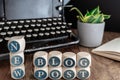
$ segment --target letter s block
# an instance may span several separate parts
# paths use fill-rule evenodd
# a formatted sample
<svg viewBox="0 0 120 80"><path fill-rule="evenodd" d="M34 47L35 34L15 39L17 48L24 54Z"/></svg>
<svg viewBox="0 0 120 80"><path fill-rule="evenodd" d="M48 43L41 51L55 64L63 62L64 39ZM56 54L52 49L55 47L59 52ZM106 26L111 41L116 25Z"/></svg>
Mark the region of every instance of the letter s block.
<svg viewBox="0 0 120 80"><path fill-rule="evenodd" d="M54 67L60 67L62 64L62 53L58 51L53 51L49 52L49 66Z"/></svg>
<svg viewBox="0 0 120 80"><path fill-rule="evenodd" d="M49 67L49 78L51 78L53 80L59 80L62 76L62 67Z"/></svg>
<svg viewBox="0 0 120 80"><path fill-rule="evenodd" d="M20 79L24 77L25 75L25 68L24 63L23 65L15 67L11 66L11 77L14 79Z"/></svg>
<svg viewBox="0 0 120 80"><path fill-rule="evenodd" d="M48 77L48 67L41 67L43 68L34 67L34 77L39 80L46 80Z"/></svg>
<svg viewBox="0 0 120 80"><path fill-rule="evenodd" d="M39 51L35 53L33 59L33 63L35 67L40 67L38 68L42 67L46 67L48 64L48 53L44 51Z"/></svg>
<svg viewBox="0 0 120 80"><path fill-rule="evenodd" d="M16 54L11 53L9 54L10 56L10 64L13 66L19 66L23 64L24 62L24 53L22 52L20 52Z"/></svg>
<svg viewBox="0 0 120 80"><path fill-rule="evenodd" d="M76 68L74 67L72 68L63 68L63 78L66 80L73 80L76 76Z"/></svg>
<svg viewBox="0 0 120 80"><path fill-rule="evenodd" d="M12 37L8 42L8 48L11 53L23 52L25 48L25 40L23 36L14 36L16 37Z"/></svg>
<svg viewBox="0 0 120 80"><path fill-rule="evenodd" d="M63 55L63 66L67 68L71 68L76 66L76 54L72 52L65 52Z"/></svg>
<svg viewBox="0 0 120 80"><path fill-rule="evenodd" d="M85 52L80 52L78 53L77 54L77 66L81 68L85 68L91 66L91 55L89 53Z"/></svg>
<svg viewBox="0 0 120 80"><path fill-rule="evenodd" d="M89 67L85 68L81 68L77 67L76 71L77 69L77 78L81 80L87 80L85 79L89 78L90 74L90 68Z"/></svg>

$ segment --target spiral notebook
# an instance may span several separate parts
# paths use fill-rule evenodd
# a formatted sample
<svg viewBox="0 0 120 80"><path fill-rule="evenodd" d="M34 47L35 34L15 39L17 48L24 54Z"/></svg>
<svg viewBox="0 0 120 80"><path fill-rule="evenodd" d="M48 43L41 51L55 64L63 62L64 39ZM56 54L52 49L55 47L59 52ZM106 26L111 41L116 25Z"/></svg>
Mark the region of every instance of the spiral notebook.
<svg viewBox="0 0 120 80"><path fill-rule="evenodd" d="M96 54L97 55L98 55L109 58L115 60L120 61L120 37L118 38L116 38L104 44L99 47L92 50L92 53Z"/></svg>

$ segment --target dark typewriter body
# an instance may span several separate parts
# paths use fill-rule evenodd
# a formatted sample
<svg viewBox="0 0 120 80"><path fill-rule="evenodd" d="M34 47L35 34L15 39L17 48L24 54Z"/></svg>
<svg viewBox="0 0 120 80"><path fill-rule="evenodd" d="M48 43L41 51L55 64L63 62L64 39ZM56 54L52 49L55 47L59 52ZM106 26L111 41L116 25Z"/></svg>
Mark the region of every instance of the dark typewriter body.
<svg viewBox="0 0 120 80"><path fill-rule="evenodd" d="M66 46L77 44L79 41L75 35L73 34L71 29L69 28L73 25L70 23L66 23L64 19L64 9L60 9L64 7L64 2L61 1L63 0L35 0L37 1L31 0L6 0L4 1L0 0L0 1L5 5L0 8L2 11L0 14L1 19L0 22L0 59L4 59L2 58L7 57L9 52L7 48L7 43L9 39L13 36L24 36L26 41L26 47L25 52L26 54L30 52L41 50ZM60 5L60 8L56 8L59 7ZM62 2L59 2L60 1Z"/></svg>

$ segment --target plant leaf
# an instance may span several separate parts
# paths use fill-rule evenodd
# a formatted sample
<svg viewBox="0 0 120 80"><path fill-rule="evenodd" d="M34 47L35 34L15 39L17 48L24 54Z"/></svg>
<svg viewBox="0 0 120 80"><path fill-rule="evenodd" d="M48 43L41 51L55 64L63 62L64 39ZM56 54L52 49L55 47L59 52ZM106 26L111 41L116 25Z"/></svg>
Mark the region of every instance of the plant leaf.
<svg viewBox="0 0 120 80"><path fill-rule="evenodd" d="M83 19L84 17L80 10L78 8L74 7L69 10L71 11L76 10L81 18Z"/></svg>
<svg viewBox="0 0 120 80"><path fill-rule="evenodd" d="M87 15L84 19L84 22L89 23L90 23L94 20L94 16L92 15L88 16Z"/></svg>
<svg viewBox="0 0 120 80"><path fill-rule="evenodd" d="M86 12L85 17L90 16L91 15L89 11L87 9L87 14Z"/></svg>
<svg viewBox="0 0 120 80"><path fill-rule="evenodd" d="M108 15L103 14L103 15L105 19L108 19L112 16Z"/></svg>
<svg viewBox="0 0 120 80"><path fill-rule="evenodd" d="M99 8L99 6L94 9L90 11L90 13L91 15L100 14L101 12Z"/></svg>
<svg viewBox="0 0 120 80"><path fill-rule="evenodd" d="M82 21L83 22L84 22L83 18L79 16L77 16L78 20Z"/></svg>
<svg viewBox="0 0 120 80"><path fill-rule="evenodd" d="M102 23L104 21L104 17L103 14L98 14L100 15L96 15L95 17L96 19L91 23Z"/></svg>

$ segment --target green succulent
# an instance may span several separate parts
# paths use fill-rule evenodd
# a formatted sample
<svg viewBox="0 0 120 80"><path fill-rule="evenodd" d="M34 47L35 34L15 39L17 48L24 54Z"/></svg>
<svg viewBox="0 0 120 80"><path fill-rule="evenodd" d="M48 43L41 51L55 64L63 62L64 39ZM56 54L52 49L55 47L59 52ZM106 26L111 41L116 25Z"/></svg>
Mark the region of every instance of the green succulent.
<svg viewBox="0 0 120 80"><path fill-rule="evenodd" d="M87 11L87 12L84 16L79 9L75 7L71 8L70 12L71 11L76 10L77 11L79 15L77 15L78 20L79 20L85 23L100 23L104 22L105 19L109 19L110 17L110 15L108 15L101 13L100 8L99 10L99 6L94 9L90 11Z"/></svg>

